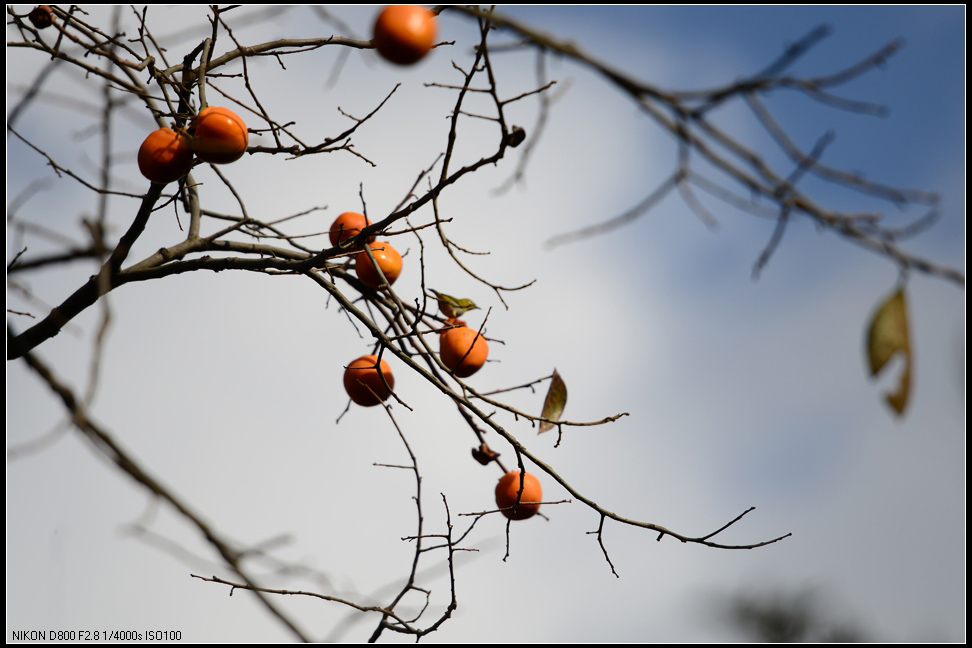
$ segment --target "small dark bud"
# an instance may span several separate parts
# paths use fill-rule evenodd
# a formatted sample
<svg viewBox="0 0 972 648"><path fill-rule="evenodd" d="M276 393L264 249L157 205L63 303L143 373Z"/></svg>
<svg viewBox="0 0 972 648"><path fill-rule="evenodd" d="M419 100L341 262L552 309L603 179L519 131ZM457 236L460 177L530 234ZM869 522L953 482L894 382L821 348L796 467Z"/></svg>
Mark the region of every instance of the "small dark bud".
<svg viewBox="0 0 972 648"><path fill-rule="evenodd" d="M513 126L512 132L507 137L507 144L511 147L517 147L525 140L526 136L525 130L521 127L517 126Z"/></svg>
<svg viewBox="0 0 972 648"><path fill-rule="evenodd" d="M39 5L30 11L28 15L28 20L38 29L44 29L51 26L55 23L55 17L53 11L49 5Z"/></svg>

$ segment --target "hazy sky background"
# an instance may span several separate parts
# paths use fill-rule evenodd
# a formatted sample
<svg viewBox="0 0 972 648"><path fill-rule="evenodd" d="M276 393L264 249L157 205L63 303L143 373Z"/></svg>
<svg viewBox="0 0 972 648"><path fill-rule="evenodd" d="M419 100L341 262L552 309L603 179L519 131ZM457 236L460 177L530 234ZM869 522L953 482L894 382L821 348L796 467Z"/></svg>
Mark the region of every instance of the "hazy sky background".
<svg viewBox="0 0 972 648"><path fill-rule="evenodd" d="M543 245L552 236L609 218L637 204L675 169L675 143L614 87L577 65L553 57L546 68L557 100L522 184L498 196L524 148L449 189L439 204L453 241L491 255L466 258L473 270L500 285L536 284L506 297L509 309L451 262L428 229L423 233L426 284L490 307L491 363L468 381L483 391L521 384L559 369L570 391L565 418L582 422L628 412L612 426L566 428L562 445L501 413L496 418L580 491L611 511L690 535L710 533L752 505L757 509L720 538L727 543L757 542L791 532L783 543L751 551L710 550L608 522L603 533L617 579L592 534L599 517L579 503L543 507L547 517L511 525L511 555L504 563L505 525L497 514L478 521L456 562L458 610L428 641L698 641L738 639L718 615L718 602L739 593L815 591L833 623L855 623L877 641L965 640L965 292L951 283L914 273L908 285L915 363L912 399L905 417L896 421L883 402L884 391L897 385L899 365L875 383L867 377L862 341L868 320L899 279L893 263L797 218L757 282L750 275L774 223L745 214L700 193L719 225L710 231L675 193L627 228L551 250ZM246 545L272 544L272 556L319 571L320 578L277 576L273 562L254 567L267 586L315 591L382 606L409 572L415 523L412 474L373 465L407 461L401 441L381 408L353 408L336 424L347 400L340 381L344 366L371 347L322 289L306 279L221 271L125 286L109 296L112 322L91 416L220 532ZM681 90L721 86L761 70L818 24L829 23L834 32L789 71L800 78L835 73L901 36L907 45L886 64L834 92L889 107L885 118L842 112L792 91L775 91L765 104L805 151L830 129L837 134L823 161L889 184L941 193L942 219L905 248L944 265L965 269L965 7L511 7L504 11L662 88ZM69 432L40 452L7 460L7 638L13 630L179 630L186 641L283 641L293 637L248 594L191 578L190 574L230 576L198 534ZM401 82L390 102L353 137L355 149L378 166L344 153L295 159L255 154L221 169L240 191L250 215L267 221L326 205L292 226L294 231L321 232L340 212L359 209L362 189L371 216L387 215L443 149L455 93L425 83L459 84L452 62L468 67L478 30L469 18L447 13L440 20L441 47L415 68L395 68L370 52L329 47L299 56L249 60L250 78L265 108L280 122L295 121L306 142L338 134L352 123L337 109L362 117ZM421 468L426 531L442 532L444 493L458 534L474 519L458 515L492 508L497 469L470 459L474 438L448 401L393 359L397 390L413 409L392 408ZM61 66L17 128L24 137L85 178L96 181L99 84ZM334 8L351 32L336 30L306 6L248 23L245 8L226 15L241 43L337 34L369 39L376 8ZM62 408L20 360L7 367L7 450L44 435L65 421ZM96 212L95 196L64 177L16 209L16 216L84 242L78 219ZM364 641L379 620L320 600L289 597L276 600L315 639ZM91 308L37 353L83 395L99 308ZM148 187L135 165L135 150L154 124L135 101L120 110L113 134L115 188L140 193ZM154 35L177 61L209 33L204 7L154 7L147 12ZM822 205L845 211L880 211L898 225L920 214L807 177L800 185ZM792 168L738 99L712 118L787 174ZM32 181L55 177L41 156L7 134L7 204ZM95 270L89 263L17 277L48 305L59 303ZM500 92L509 97L536 87L534 52L493 53ZM7 113L46 59L34 51L7 47ZM131 261L182 239L171 207L154 215ZM420 296L419 247L414 236L394 239L406 262L395 292L410 300ZM420 584L432 590L429 620L449 602L442 555L424 558ZM237 214L236 203L208 167L194 171L206 209ZM460 129L460 164L492 150L490 126L467 118ZM42 238L7 228L7 255L52 249ZM112 197L113 238L125 230L138 201ZM526 100L510 107L510 120L534 134L538 103ZM48 311L8 288L7 308L43 316ZM539 413L543 393L514 392L511 404ZM567 494L541 475L547 501ZM129 37L137 32L131 11L122 11ZM106 26L106 10L97 8L88 18ZM493 435L508 466L514 453ZM7 314L18 331L30 320ZM158 535L135 537L134 523ZM237 81L221 84L245 98ZM432 220L426 207L412 224ZM478 327L486 310L466 319Z"/></svg>

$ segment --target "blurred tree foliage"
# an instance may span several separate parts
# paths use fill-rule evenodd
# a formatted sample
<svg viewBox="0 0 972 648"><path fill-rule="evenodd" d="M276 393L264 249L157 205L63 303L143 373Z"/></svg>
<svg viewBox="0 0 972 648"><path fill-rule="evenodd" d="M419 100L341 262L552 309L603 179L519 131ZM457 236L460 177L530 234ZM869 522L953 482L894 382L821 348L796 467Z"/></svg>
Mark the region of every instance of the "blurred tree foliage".
<svg viewBox="0 0 972 648"><path fill-rule="evenodd" d="M822 600L823 595L816 589L810 587L792 591L774 591L744 592L729 596L721 602L720 616L731 626L752 641L780 643L807 642L819 642L852 643L874 641L871 633L861 628L856 621L834 620Z"/></svg>

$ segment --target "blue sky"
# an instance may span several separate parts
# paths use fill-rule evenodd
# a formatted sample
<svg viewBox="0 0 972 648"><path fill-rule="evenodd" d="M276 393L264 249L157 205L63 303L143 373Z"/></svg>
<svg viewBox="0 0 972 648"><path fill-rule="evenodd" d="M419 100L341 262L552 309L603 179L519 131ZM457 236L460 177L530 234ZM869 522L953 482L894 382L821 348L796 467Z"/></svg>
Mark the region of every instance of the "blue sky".
<svg viewBox="0 0 972 648"><path fill-rule="evenodd" d="M750 275L774 224L704 198L719 227L710 231L675 194L623 230L549 250L550 236L606 219L637 204L675 168L672 140L609 84L568 61L549 61L557 102L522 185L500 196L493 191L513 173L516 155L478 174L439 201L455 241L492 254L468 259L473 268L499 284L537 283L506 298L510 308L456 268L430 236L423 240L428 285L492 306L487 332L497 339L490 364L469 382L482 391L518 384L559 369L570 391L565 418L589 421L628 411L612 426L568 429L561 447L508 416L501 422L575 487L611 511L689 534L709 533L751 506L757 509L726 534L726 542L752 543L792 531L786 542L753 551L722 551L664 541L637 529L608 524L604 540L620 577L615 579L591 535L598 517L577 502L543 509L549 517L513 525L511 556L504 562L504 527L496 515L478 522L457 567L459 610L430 641L700 641L733 639L711 602L739 592L819 590L833 620L853 619L880 641L965 640L965 292L947 281L914 273L908 285L916 360L912 402L903 420L893 420L881 397L897 381L896 368L876 382L867 379L862 344L866 322L899 277L893 263L797 218L758 281ZM355 407L336 425L345 404L340 366L371 349L332 302L307 280L228 272L186 275L122 288L111 295L112 323L92 414L213 525L244 543L287 537L273 555L320 570L324 579L282 579L260 564L268 586L310 589L382 604L409 567L412 483L377 463L402 462L402 446L384 413ZM965 271L965 7L510 7L509 15L576 42L593 56L668 90L718 87L761 69L819 23L831 24L833 33L791 69L798 77L834 73L901 36L907 45L884 66L835 91L841 96L887 105L887 118L844 113L792 92L777 91L765 102L800 145L808 149L829 129L837 134L823 161L882 182L941 193L941 218L933 228L905 243L906 250ZM291 636L250 599L188 576L221 572L196 533L68 433L43 451L7 461L7 628L158 628L182 631L188 640L289 640ZM357 209L363 190L370 214L388 213L442 148L453 94L423 84L456 82L450 60L468 64L476 32L466 17L443 15L440 39L457 41L412 69L392 68L370 52L352 51L334 87L326 84L337 56L333 49L286 59L286 73L272 60L254 61L250 72L267 110L317 139L348 127L337 109L364 115L400 81L394 100L355 139L355 148L378 164L373 168L348 154L299 158L250 156L222 169L244 193L249 213L266 220L326 204L302 226L320 232L340 212ZM439 493L446 495L457 529L470 523L457 513L488 509L498 471L480 468L468 456L474 440L447 402L398 363L395 384L415 411L393 409L422 469L428 525L444 525ZM98 140L78 137L97 117L49 95L17 128L63 163L92 175ZM58 405L19 362L7 367L7 448L42 436L64 419ZM94 210L94 197L62 179L20 209L17 215L82 240L77 218ZM319 601L287 599L280 603L315 639L364 640L376 623ZM83 393L98 310L93 309L38 352ZM117 186L144 192L133 154L152 122L133 107L116 126ZM235 31L248 43L331 32L304 7ZM807 178L804 189L833 209L881 211L899 225L917 214ZM738 100L712 119L775 162L784 160ZM203 20L205 8L149 9L157 33L179 56L199 40L169 36ZM50 173L40 158L8 135L7 195ZM79 264L31 278L31 289L49 304L59 302L94 270ZM494 54L501 91L513 95L535 85L533 54ZM25 78L44 63L36 53L7 48L8 113ZM133 260L181 237L171 209L154 216ZM395 291L409 298L419 295L418 246L402 237L406 266ZM197 170L207 207L229 212L237 207L210 170ZM60 72L48 90L97 103L98 87ZM448 601L441 563L432 559L422 577L438 610ZM185 561L130 530L141 523L200 558ZM367 37L374 8L335 8L357 37ZM469 159L489 132L470 120L461 132ZM511 107L513 121L533 131L536 103ZM130 219L133 200L111 203L116 232ZM539 394L513 393L512 404L539 411ZM44 313L8 288L8 308ZM541 475L550 501L567 495ZM8 226L8 261L21 240ZM45 244L27 235L32 252Z"/></svg>

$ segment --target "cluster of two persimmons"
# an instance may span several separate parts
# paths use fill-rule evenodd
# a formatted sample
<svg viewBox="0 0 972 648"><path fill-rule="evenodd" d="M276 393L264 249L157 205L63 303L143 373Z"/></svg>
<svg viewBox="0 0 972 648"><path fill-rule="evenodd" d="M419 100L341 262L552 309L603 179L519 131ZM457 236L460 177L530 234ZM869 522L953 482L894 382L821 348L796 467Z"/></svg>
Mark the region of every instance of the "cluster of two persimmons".
<svg viewBox="0 0 972 648"><path fill-rule="evenodd" d="M181 179L191 170L194 158L214 164L224 164L233 162L243 157L248 145L248 130L243 120L227 108L210 106L202 110L190 123L187 129L176 130L164 128L152 132L143 142L138 151L137 160L141 174L154 183L166 184Z"/></svg>

